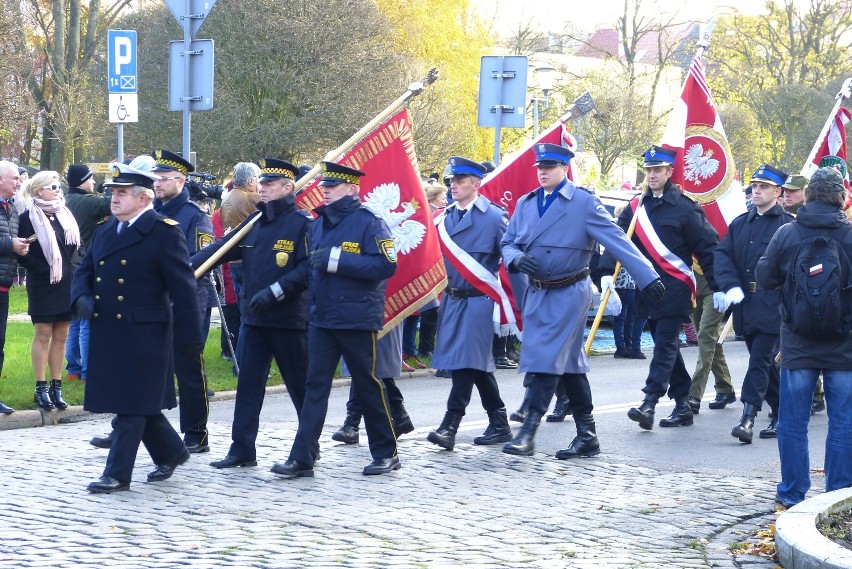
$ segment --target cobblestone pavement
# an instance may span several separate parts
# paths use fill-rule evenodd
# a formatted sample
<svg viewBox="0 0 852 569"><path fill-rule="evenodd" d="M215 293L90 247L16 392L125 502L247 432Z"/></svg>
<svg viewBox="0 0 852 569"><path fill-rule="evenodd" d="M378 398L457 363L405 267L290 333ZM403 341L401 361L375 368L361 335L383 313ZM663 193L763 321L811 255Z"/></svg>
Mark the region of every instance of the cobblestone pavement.
<svg viewBox="0 0 852 569"><path fill-rule="evenodd" d="M767 526L776 516L769 510L775 486L769 479L712 476L698 473L667 473L592 459L560 462L540 453L529 458L507 456L498 448L459 444L454 452L441 451L424 440L428 427L406 436L399 445L403 469L386 476L364 477L359 471L371 460L365 444L348 447L330 441L331 424L322 440L322 456L313 479L280 480L268 470L272 463L284 459L296 426L294 422L276 424L259 435L258 467L219 471L208 466L208 461L221 458L222 448L194 457L167 482L145 483L145 475L152 467L144 448L140 450L131 490L110 495L90 495L85 485L100 475L107 452L89 446L88 438L109 428L106 416L96 420L52 427L0 432L0 460L3 513L0 525L0 567L101 567L108 568L211 567L492 568L635 568L772 567L773 563L754 556L731 556L728 546ZM210 424L213 440L228 441L230 425L221 422Z"/></svg>

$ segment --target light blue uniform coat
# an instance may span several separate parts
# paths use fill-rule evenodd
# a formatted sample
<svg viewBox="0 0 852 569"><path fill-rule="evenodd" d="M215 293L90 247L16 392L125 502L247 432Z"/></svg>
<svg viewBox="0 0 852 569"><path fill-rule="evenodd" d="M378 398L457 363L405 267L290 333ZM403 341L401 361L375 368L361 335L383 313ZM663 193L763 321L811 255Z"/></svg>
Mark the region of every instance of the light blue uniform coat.
<svg viewBox="0 0 852 569"><path fill-rule="evenodd" d="M431 364L433 368L451 370L469 368L493 373L496 368L492 353L494 328L493 315L495 304L490 298L483 296L461 299L452 298L445 292L439 308L438 334ZM508 223L508 215L506 211L492 203L486 197L480 196L470 204L468 212L460 222L456 221L456 204L451 204L447 209L446 225L449 235L456 244L493 274L497 274L501 257L500 244ZM445 260L448 279L448 288L467 290L475 289L455 269L449 261Z"/></svg>
<svg viewBox="0 0 852 569"><path fill-rule="evenodd" d="M588 267L596 241L604 245L625 267L641 290L659 277L651 265L616 224L597 197L567 181L543 216L539 214L537 195L542 189L537 189L520 199L502 241L502 250L506 266L526 252L538 261L537 273L532 278L551 281L559 280ZM586 278L566 288L545 290L529 286L524 294L523 311L523 341L519 371L551 374L586 373L590 369L583 342L587 311L592 300L591 278Z"/></svg>

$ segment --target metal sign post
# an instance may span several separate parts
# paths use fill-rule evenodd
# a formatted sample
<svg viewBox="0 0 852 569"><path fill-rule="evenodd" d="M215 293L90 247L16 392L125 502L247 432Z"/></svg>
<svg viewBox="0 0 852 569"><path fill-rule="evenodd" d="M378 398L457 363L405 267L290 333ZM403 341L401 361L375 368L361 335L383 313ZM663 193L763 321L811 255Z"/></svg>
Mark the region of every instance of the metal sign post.
<svg viewBox="0 0 852 569"><path fill-rule="evenodd" d="M124 157L123 124L129 122L138 122L137 75L137 41L136 31L130 30L108 30L107 46L109 109L109 122L117 124L117 161L123 161Z"/></svg>
<svg viewBox="0 0 852 569"><path fill-rule="evenodd" d="M501 129L505 127L512 128L525 128L528 58L525 56L483 56L481 60L478 111L478 127L495 127L494 163L499 166L500 158Z"/></svg>
<svg viewBox="0 0 852 569"><path fill-rule="evenodd" d="M175 43L181 48L176 50L170 47L169 71L169 110L181 110L183 114L183 133L182 155L189 158L191 151L191 114L193 110L212 110L213 90L213 40L204 40L192 41L194 36L216 2L216 0L165 0L165 2L183 30L183 40ZM196 75L197 56L208 55L202 60L209 61L209 92L201 91L203 87L192 80ZM181 103L179 108L175 108L172 104L175 98ZM193 45L200 42L206 42L203 47Z"/></svg>

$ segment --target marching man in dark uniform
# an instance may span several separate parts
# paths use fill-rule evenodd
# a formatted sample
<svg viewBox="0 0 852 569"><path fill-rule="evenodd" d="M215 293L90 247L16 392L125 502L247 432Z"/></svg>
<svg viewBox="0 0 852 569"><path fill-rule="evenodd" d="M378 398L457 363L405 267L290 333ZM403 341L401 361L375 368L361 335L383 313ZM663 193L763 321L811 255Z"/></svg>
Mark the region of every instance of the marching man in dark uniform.
<svg viewBox="0 0 852 569"><path fill-rule="evenodd" d="M359 181L364 172L331 162L323 162L322 188L325 204L315 210L320 217L312 224L310 238L312 271L309 292L309 322L308 341L309 363L304 402L299 418L299 428L287 461L273 466L271 471L287 478L313 476L313 465L318 456L318 443L326 417L333 376L341 354L347 362L363 413L373 461L362 470L365 475L385 474L400 468L388 399L382 382L375 374L377 333L383 326L386 280L396 272L396 252L389 228L382 220L361 204L359 196Z"/></svg>
<svg viewBox="0 0 852 569"><path fill-rule="evenodd" d="M626 231L635 214L639 216L632 240L651 262L665 286L666 293L662 299L643 298L639 308L649 315L649 325L654 341L654 352L643 392L646 396L640 406L629 410L628 416L646 430L652 430L656 403L667 392L677 403L671 416L660 421L661 427L688 426L693 424L693 414L688 402L691 379L680 354L678 337L681 324L692 311L696 285L692 270L693 256L697 258L709 286L714 291L718 290L713 279L713 253L718 243L718 236L698 204L683 194L682 190L670 182L675 158L675 151L653 145L643 154L647 189L625 208L618 220L619 225ZM607 250L602 259L602 267L613 267L615 262Z"/></svg>
<svg viewBox="0 0 852 569"><path fill-rule="evenodd" d="M781 303L780 290L764 290L757 287L755 271L758 262L778 228L794 219L778 202L782 185L788 177L785 173L765 163L751 177L753 210L739 216L731 222L727 234L720 243L714 255L714 274L717 285L722 292L715 293L714 303L718 312L724 312L730 304L736 305L733 311L735 331L744 336L749 353L749 365L742 386L741 399L744 404L742 418L730 434L748 445L752 442L754 420L765 398L770 407L770 426L760 432L760 438L775 438L779 397L779 371L775 358L779 345L781 318L778 308Z"/></svg>
<svg viewBox="0 0 852 569"><path fill-rule="evenodd" d="M306 329L307 325L307 288L310 271L308 237L312 217L296 207L294 194L296 167L282 160L268 158L260 161L259 191L261 202L256 205L262 215L239 244L230 249L219 262L242 260L243 280L239 294L241 325L236 359L240 364L232 432L232 444L225 458L210 463L215 469L256 465L256 441L269 366L274 356L298 416L303 403L307 361ZM192 256L193 267L198 267L230 239L228 235ZM239 230L240 224L231 234Z"/></svg>
<svg viewBox="0 0 852 569"><path fill-rule="evenodd" d="M164 150L155 150L152 154L156 163L152 171L160 177L154 184L155 198L154 207L158 213L177 221L185 237L190 256L213 242L212 223L209 216L195 203L190 201L188 189L184 187L187 175L193 168L189 162L174 153ZM174 369L178 382L180 417L180 425L187 448L191 453L201 453L209 451L207 424L209 405L207 393L207 380L202 357L189 357L185 351L175 349ZM215 293L208 278L198 280L197 289L203 330L207 330L209 295Z"/></svg>
<svg viewBox="0 0 852 569"><path fill-rule="evenodd" d="M203 347L200 310L197 302L196 282L190 268L185 239L174 221L158 214L152 209L154 175L118 163L113 170L111 208L114 216L97 228L82 266L75 272L70 299L80 317L91 319L91 340L84 408L88 411L98 413L115 413L113 440L102 477L88 486L89 492L106 493L128 489L139 444L143 443L157 466L148 476L149 482L166 480L190 456L180 437L162 413L162 409L176 407L171 367L173 345L192 358L199 358Z"/></svg>
<svg viewBox="0 0 852 569"><path fill-rule="evenodd" d="M561 450L555 456L560 459L598 455L600 451L594 423L591 390L586 374L590 369L583 342L588 307L592 300L589 263L597 242L604 245L608 253L623 263L643 293L652 298L662 298L665 289L653 267L629 241L596 196L567 180L567 169L573 154L569 149L553 144L539 144L535 146L538 177L540 187L520 199L502 242L504 259L509 271L527 273L530 281L522 302L524 330L520 370L526 372L529 389L529 411L517 436L502 448L505 453L530 456L534 451L534 437L542 417L547 410L558 383L562 381L573 413L577 435L567 449Z"/></svg>
<svg viewBox="0 0 852 569"><path fill-rule="evenodd" d="M506 211L479 194L479 186L487 170L482 164L454 155L449 161L453 202L444 212L439 233L446 242L445 259L448 281L439 309L439 330L432 363L433 368L451 370L452 384L443 421L436 430L429 433L427 440L447 450L454 449L456 433L470 401L474 385L478 390L482 405L488 415L489 423L484 433L473 440L476 445L492 445L506 442L512 438L506 411L494 374L496 367L492 349L495 329L494 318L495 303L484 291L486 277L495 281L501 260L500 241L506 230L508 219ZM472 273L476 282L465 277L456 264L462 265ZM456 250L451 259L446 252Z"/></svg>

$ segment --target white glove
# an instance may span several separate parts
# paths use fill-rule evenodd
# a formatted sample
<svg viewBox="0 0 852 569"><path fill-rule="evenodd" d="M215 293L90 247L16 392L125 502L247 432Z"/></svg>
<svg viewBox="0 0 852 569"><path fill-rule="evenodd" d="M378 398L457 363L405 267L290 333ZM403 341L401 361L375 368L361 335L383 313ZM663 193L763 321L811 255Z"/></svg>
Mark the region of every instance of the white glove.
<svg viewBox="0 0 852 569"><path fill-rule="evenodd" d="M611 294L615 294L614 280L612 276L603 276L601 279L601 289L600 291L602 295L606 289L610 289Z"/></svg>
<svg viewBox="0 0 852 569"><path fill-rule="evenodd" d="M713 304L716 311L720 313L725 313L731 303L728 301L726 293L720 292L715 292L713 295Z"/></svg>
<svg viewBox="0 0 852 569"><path fill-rule="evenodd" d="M739 287L734 287L725 293L725 297L729 304L739 304L744 298L744 294L743 290Z"/></svg>
<svg viewBox="0 0 852 569"><path fill-rule="evenodd" d="M621 313L622 309L622 304L620 298L618 294L613 292L609 295L605 311L605 315L617 316Z"/></svg>

